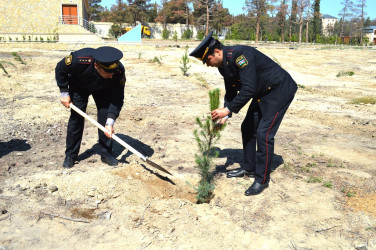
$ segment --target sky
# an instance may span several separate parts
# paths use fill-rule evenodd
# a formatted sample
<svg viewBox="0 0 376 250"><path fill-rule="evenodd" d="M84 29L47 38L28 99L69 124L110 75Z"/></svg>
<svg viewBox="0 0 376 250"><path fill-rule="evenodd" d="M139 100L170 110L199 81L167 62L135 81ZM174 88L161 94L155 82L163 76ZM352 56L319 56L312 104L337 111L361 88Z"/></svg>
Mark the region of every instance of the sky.
<svg viewBox="0 0 376 250"><path fill-rule="evenodd" d="M323 14L327 14L339 18L338 14L342 9L343 7L341 3L344 0L321 0L320 11ZM224 7L229 9L230 14L235 15L243 14L244 0L223 0ZM371 20L376 19L376 0L367 0L367 6L365 10L367 14L366 16L371 18ZM115 5L116 0L102 0L101 5L109 9L114 3ZM160 0L152 0L149 2L153 3L155 2L160 3ZM352 0L355 4L360 0Z"/></svg>

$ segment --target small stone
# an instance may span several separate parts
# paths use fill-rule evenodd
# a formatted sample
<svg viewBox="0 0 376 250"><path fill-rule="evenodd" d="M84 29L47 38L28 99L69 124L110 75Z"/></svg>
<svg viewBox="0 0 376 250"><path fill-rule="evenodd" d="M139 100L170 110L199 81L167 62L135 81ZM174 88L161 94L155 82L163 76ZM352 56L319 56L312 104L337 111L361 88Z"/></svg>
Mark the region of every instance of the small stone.
<svg viewBox="0 0 376 250"><path fill-rule="evenodd" d="M109 212L105 214L105 218L106 220L110 220L111 218L112 212Z"/></svg>
<svg viewBox="0 0 376 250"><path fill-rule="evenodd" d="M54 192L58 191L58 190L57 186L52 185L47 188L52 192Z"/></svg>

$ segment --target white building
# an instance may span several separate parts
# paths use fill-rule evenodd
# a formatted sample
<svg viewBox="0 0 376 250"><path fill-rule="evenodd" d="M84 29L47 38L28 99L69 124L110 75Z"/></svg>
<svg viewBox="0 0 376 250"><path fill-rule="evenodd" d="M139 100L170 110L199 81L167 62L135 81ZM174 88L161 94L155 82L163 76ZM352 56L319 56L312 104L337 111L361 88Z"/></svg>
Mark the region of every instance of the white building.
<svg viewBox="0 0 376 250"><path fill-rule="evenodd" d="M322 15L321 20L322 18L322 31L323 35L328 36L330 36L332 33L333 32L335 23L339 20L335 17L328 15L324 14L326 15Z"/></svg>
<svg viewBox="0 0 376 250"><path fill-rule="evenodd" d="M370 43L373 43L371 44L376 45L376 26L367 26L369 27L364 27L363 32L364 32L364 36L368 37Z"/></svg>

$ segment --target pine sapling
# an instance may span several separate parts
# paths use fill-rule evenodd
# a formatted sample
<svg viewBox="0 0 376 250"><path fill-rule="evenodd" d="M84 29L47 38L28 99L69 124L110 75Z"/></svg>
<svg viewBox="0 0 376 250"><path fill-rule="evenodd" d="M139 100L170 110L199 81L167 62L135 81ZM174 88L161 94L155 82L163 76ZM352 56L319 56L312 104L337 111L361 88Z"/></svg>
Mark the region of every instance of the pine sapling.
<svg viewBox="0 0 376 250"><path fill-rule="evenodd" d="M213 166L213 159L218 157L219 153L214 146L216 142L220 139L220 132L224 129L225 125L218 126L216 122L211 120L211 116L210 115L205 118L207 119L203 121L197 116L196 121L200 129L194 131L195 138L198 145L199 150L199 154L195 154L197 167L199 169L201 178L198 185L197 189L197 199L198 203L205 203L209 202L212 196L214 188L213 180L214 176L212 168ZM210 103L210 112L219 107L219 96L220 90L216 89L212 91L209 91Z"/></svg>
<svg viewBox="0 0 376 250"><path fill-rule="evenodd" d="M183 56L182 57L182 61L180 62L182 65L182 67L180 67L182 71L184 76L188 76L188 72L187 74L189 68L191 68L191 66L188 66L189 62L188 51L189 47L187 45L185 48L185 52Z"/></svg>

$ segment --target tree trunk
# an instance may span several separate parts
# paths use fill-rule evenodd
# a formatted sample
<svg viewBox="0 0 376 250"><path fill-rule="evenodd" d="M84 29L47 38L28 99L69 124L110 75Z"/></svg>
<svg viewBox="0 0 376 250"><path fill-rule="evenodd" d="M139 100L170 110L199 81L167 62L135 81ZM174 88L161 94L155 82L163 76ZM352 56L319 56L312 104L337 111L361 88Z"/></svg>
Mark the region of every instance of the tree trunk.
<svg viewBox="0 0 376 250"><path fill-rule="evenodd" d="M187 0L185 1L186 3L186 28L189 29L189 14L188 1Z"/></svg>
<svg viewBox="0 0 376 250"><path fill-rule="evenodd" d="M302 42L302 31L303 23L302 19L300 19L299 26L299 44L303 43Z"/></svg>
<svg viewBox="0 0 376 250"><path fill-rule="evenodd" d="M256 21L257 19L256 23L257 21L256 28L256 38L255 42L256 46L258 44L259 36L259 32L260 26L259 28L260 24L260 19L259 14L260 16L260 10L257 10L257 14Z"/></svg>
<svg viewBox="0 0 376 250"><path fill-rule="evenodd" d="M209 32L208 33L209 29L209 7L208 0L206 0L207 15L206 28L206 36L207 36Z"/></svg>

